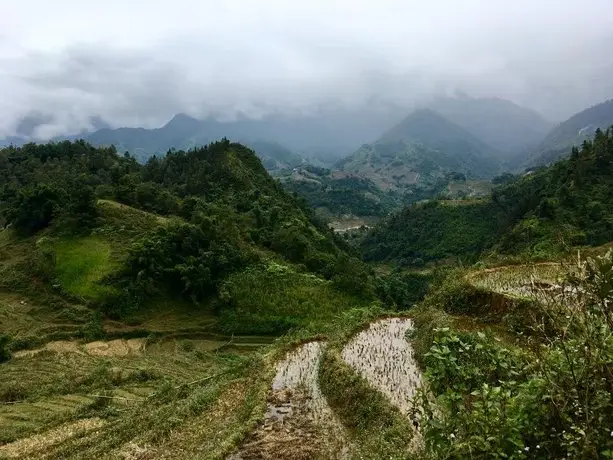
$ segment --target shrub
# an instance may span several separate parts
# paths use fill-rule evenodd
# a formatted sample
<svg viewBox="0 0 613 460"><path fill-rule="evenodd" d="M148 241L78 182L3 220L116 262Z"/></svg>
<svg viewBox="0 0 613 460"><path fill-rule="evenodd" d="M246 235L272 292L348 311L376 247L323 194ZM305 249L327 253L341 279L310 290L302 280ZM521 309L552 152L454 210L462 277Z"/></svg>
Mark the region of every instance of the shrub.
<svg viewBox="0 0 613 460"><path fill-rule="evenodd" d="M93 312L89 320L83 327L83 336L85 340L91 341L98 340L104 338L106 334L103 326L101 314L98 312Z"/></svg>
<svg viewBox="0 0 613 460"><path fill-rule="evenodd" d="M232 272L246 265L252 258L252 254L223 241L211 241L199 226L182 223L177 223L158 228L133 247L119 277L123 283L123 303L136 306L144 297L155 295L165 290L197 303L216 291L218 282Z"/></svg>

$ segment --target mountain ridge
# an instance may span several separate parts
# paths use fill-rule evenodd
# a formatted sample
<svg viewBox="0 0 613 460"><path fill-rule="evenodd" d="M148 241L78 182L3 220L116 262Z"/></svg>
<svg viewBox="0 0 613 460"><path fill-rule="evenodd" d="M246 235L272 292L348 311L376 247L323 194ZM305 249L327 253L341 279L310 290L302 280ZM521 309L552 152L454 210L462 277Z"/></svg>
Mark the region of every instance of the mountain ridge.
<svg viewBox="0 0 613 460"><path fill-rule="evenodd" d="M534 154L526 160L526 166L539 166L547 164L569 154L573 146L580 146L584 141L592 138L598 128L603 129L607 129L613 125L613 99L609 99L585 109L575 114L566 120L560 123L552 129L536 148Z"/></svg>
<svg viewBox="0 0 613 460"><path fill-rule="evenodd" d="M340 171L368 178L384 190L402 191L420 195L423 188L430 188L442 177L450 173L460 173L468 177L483 178L492 177L499 172L499 166L494 149L483 143L467 131L430 109L418 109L387 131L372 144L365 144L353 154L339 161L336 166Z"/></svg>
<svg viewBox="0 0 613 460"><path fill-rule="evenodd" d="M552 127L552 123L548 121L536 111L519 105L511 101L497 97L485 98L474 98L466 96L453 98L445 97L437 98L425 105L463 128L500 152L501 156L505 156L523 151L541 142Z"/></svg>

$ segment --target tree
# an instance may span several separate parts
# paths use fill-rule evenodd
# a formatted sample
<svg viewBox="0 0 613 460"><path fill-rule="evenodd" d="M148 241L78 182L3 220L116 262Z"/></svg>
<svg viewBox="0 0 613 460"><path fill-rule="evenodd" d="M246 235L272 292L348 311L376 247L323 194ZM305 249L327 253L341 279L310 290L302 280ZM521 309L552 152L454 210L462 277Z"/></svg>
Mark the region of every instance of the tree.
<svg viewBox="0 0 613 460"><path fill-rule="evenodd" d="M32 234L50 225L51 221L57 212L61 193L56 189L46 184L42 184L31 188L26 188L19 192L14 205L9 211L9 220L13 225L17 231L26 234Z"/></svg>

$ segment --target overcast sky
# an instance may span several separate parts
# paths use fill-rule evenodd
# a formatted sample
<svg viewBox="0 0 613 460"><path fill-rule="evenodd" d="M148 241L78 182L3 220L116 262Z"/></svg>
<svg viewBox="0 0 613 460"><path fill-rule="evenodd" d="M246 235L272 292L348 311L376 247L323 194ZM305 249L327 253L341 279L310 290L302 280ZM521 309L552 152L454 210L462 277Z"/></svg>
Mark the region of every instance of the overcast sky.
<svg viewBox="0 0 613 460"><path fill-rule="evenodd" d="M211 114L230 116L240 111L255 116L274 111L300 112L326 103L356 106L377 100L409 105L431 95L461 90L473 96L499 96L535 108L552 120L561 120L576 111L613 96L613 0L134 0L0 0L0 136L13 133L20 118L32 113L52 114L56 119L38 133L43 137L86 128L90 116L100 116L114 126L158 126L179 111L202 117Z"/></svg>

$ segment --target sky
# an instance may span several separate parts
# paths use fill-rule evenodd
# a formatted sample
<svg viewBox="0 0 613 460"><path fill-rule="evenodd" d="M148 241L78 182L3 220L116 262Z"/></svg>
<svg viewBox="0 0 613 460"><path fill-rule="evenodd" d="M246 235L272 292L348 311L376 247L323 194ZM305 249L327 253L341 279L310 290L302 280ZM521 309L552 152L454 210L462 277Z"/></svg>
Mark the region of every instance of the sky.
<svg viewBox="0 0 613 460"><path fill-rule="evenodd" d="M179 111L198 117L231 118L241 114L256 118L272 113L311 113L323 107L340 106L358 109L372 104L410 106L437 95L463 92L475 97L502 97L537 110L552 121L561 121L575 112L613 96L613 0L129 0L107 0L100 2L77 0L0 0L0 137L15 134L22 118L33 115L46 120L35 135L42 138L92 129L92 117L100 117L112 126L158 127Z"/></svg>

